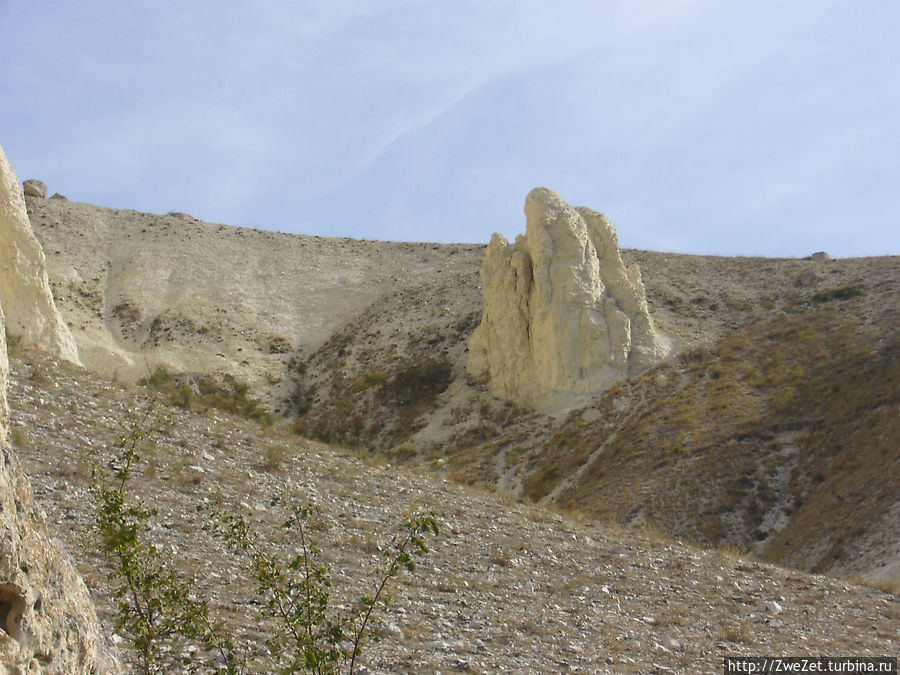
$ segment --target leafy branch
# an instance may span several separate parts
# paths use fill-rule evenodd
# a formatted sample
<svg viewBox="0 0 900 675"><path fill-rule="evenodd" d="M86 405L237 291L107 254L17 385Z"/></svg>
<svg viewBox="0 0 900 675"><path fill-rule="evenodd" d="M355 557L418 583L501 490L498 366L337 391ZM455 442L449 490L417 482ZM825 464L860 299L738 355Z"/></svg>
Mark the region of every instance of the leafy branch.
<svg viewBox="0 0 900 675"><path fill-rule="evenodd" d="M320 560L322 551L312 543L312 534L319 529L312 518L319 512L314 505L284 504L280 495L271 499L271 506L283 506L289 513L281 525L282 530L294 536L299 545L295 555L285 562L279 562L251 529L243 516L218 512L207 527L216 536L222 539L230 548L247 556L264 612L269 617L277 620L275 631L265 641L272 656L285 663L278 672L286 675L301 672L329 675L336 673L342 664L346 664L351 675L355 672L356 662L367 642L378 640L380 623L374 619L376 610L389 607L386 592L389 581L401 571L415 572L414 552L425 554L429 549L424 538L427 534L438 535L439 529L434 514L418 515L406 521L401 531L382 552L388 559L387 565L377 571L372 594L362 597L345 617L336 617L329 611L330 591L332 584L330 570Z"/></svg>
<svg viewBox="0 0 900 675"><path fill-rule="evenodd" d="M156 547L147 537L148 524L157 514L156 510L129 498L128 486L135 468L145 453L156 449L155 435L169 423L147 410L142 420L132 422L129 430L117 440L118 453L105 467L96 462L92 470L95 513L94 527L99 537L101 551L115 564L110 574L118 612L116 629L130 635L139 656L140 668L145 674L166 672L175 656L163 656L161 645L186 641L200 642L206 651L214 651L226 666L214 668L214 672L230 674L239 672L232 656L233 646L230 640L220 635L220 627L210 621L208 601L195 599L194 579L182 579L163 563ZM194 673L200 665L194 663L179 663Z"/></svg>
<svg viewBox="0 0 900 675"><path fill-rule="evenodd" d="M264 653L268 659L264 673L333 675L344 669L352 675L365 645L379 638L378 612L388 609L388 582L404 570L411 573L416 569L414 555L429 552L425 537L439 534L438 524L433 513L410 516L382 552L387 562L376 571L371 593L362 597L350 610L339 614L330 603L331 572L314 540L319 530L316 506L287 503L280 494L270 501L286 514L280 526L285 537L293 537L298 546L288 560L279 559L242 514L198 505L198 511L208 511L209 519L204 529L246 558L256 589L262 614L275 625L264 640L265 653L256 644L237 648L221 623L211 620L208 599L197 597L194 579L183 579L162 558L149 537L149 525L158 513L128 492L131 479L144 456L156 450L156 436L169 422L148 411L141 420L134 421L116 443L117 453L104 467L97 463L93 466L94 527L99 537L101 551L114 563L110 576L118 611L116 630L130 636L143 674L173 672L208 672L225 675L252 673L257 657Z"/></svg>

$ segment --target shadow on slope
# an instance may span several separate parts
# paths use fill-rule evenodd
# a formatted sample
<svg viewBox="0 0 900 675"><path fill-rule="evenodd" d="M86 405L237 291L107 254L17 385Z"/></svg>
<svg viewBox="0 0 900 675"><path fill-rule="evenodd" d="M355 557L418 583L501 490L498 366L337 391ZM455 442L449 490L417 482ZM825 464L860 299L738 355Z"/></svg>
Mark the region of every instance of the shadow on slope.
<svg viewBox="0 0 900 675"><path fill-rule="evenodd" d="M753 551L763 558L816 571L860 572L877 564L878 555L855 545L860 537L884 521L896 498L900 440L900 369L897 364L900 342L894 334L881 339L851 322L834 307L823 307L808 313L762 322L724 337L710 348L694 348L676 361L610 391L594 406L573 412L550 439L547 465L525 479L525 492L534 499L550 499L603 520L648 525L667 535L709 546L733 545Z"/></svg>

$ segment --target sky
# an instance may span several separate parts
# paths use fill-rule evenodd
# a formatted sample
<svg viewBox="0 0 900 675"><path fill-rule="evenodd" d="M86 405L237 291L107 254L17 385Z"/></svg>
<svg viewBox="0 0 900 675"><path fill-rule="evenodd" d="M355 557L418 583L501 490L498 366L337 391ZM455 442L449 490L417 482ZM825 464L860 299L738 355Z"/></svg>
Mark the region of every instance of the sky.
<svg viewBox="0 0 900 675"><path fill-rule="evenodd" d="M231 2L146 0L106 2L0 0L4 53L0 66L0 142L20 179L37 178L72 200L155 213L182 211L207 221L286 232L385 240L486 243L496 230L511 238L524 231L523 200L532 187L550 187L571 203L604 212L616 226L623 247L699 254L801 256L822 250L838 257L900 253L900 3L893 0L477 0L331 0Z"/></svg>

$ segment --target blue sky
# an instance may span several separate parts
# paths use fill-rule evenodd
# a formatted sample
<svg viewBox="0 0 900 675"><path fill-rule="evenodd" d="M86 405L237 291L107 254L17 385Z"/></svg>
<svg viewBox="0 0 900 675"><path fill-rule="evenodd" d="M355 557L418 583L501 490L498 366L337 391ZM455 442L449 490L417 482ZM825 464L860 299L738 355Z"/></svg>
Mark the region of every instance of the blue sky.
<svg viewBox="0 0 900 675"><path fill-rule="evenodd" d="M391 240L487 242L495 230L511 237L524 230L524 196L534 186L549 186L570 202L607 213L626 247L708 254L802 256L821 249L838 256L900 254L900 3L892 1L764 0L567 1L507 0L332 0L328 2L35 2L0 0L5 55L0 74L0 141L21 179L35 177L74 200L153 212L184 211L204 220L290 232Z"/></svg>

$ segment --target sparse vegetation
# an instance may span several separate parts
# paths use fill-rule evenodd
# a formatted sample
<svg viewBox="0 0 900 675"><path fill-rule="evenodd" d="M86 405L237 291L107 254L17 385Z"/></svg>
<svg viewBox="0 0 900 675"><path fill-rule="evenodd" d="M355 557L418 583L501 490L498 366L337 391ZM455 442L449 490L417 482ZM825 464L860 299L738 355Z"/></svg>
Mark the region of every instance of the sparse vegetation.
<svg viewBox="0 0 900 675"><path fill-rule="evenodd" d="M275 472L281 469L283 463L289 453L288 448L282 444L274 444L267 446L264 455L264 466L268 471Z"/></svg>
<svg viewBox="0 0 900 675"><path fill-rule="evenodd" d="M7 351L9 357L19 357L21 354L21 336L9 332L9 331L5 329L5 336Z"/></svg>
<svg viewBox="0 0 900 675"><path fill-rule="evenodd" d="M196 514L191 506L205 499L216 505L216 494L247 502L252 510L236 505L283 562L297 553L295 547L277 535L279 512L267 504L272 489L284 487L301 497L314 486L321 511L308 521L328 567L333 570L330 604L349 608L364 589L367 572L378 558L378 544L403 517L399 500L446 504L448 523L442 530L438 559L425 561L413 577L393 584L396 610L384 615L383 643L367 645L365 664L373 671L455 672L555 671L562 662L588 670L647 668L653 663L677 672L720 668L718 640L736 616L755 625L753 643L743 647L754 652L790 653L800 650L866 649L878 653L896 652L896 602L876 590L835 579L757 563L736 562L671 541L656 542L632 535L630 528L609 527L591 513L573 521L569 510L529 506L510 494L491 495L428 479L418 482L410 472L366 465L347 453L293 439L310 450L292 457L292 471L271 475L260 461L275 436L237 418L196 416L174 408L175 424L159 434L159 449L143 458L157 463L157 478L146 474L143 462L134 474L130 493L159 509L149 533L163 557L197 578L198 596L210 599L210 615L224 620L238 645L263 645L271 623L260 615L252 580L243 571L242 558L199 530L207 516ZM52 531L72 550L108 630L115 624L115 606L94 546L81 547L90 512L72 499L83 489L84 480L46 469L48 460L63 464L85 424L96 442L119 432L106 424L143 404L143 392L122 389L50 361L41 362L52 386L32 386L27 363L13 363L13 388L19 392L11 426L24 431L30 448L17 454L32 478ZM471 424L487 401L485 443L499 442L521 424L526 430L520 446L506 449L508 461L527 461L543 418L527 416L508 427L498 425L505 404L481 395L463 421ZM640 380L623 383L609 414L625 415L639 398ZM756 607L772 598L785 606L776 629ZM653 373L649 380L665 396L680 382L672 374L664 387ZM597 429L600 410L587 408L579 422ZM124 662L136 663L126 635L118 650ZM204 482L191 490L181 489L182 481L196 473ZM427 457L453 459L437 442ZM43 433L51 421L72 436ZM106 454L96 444L87 445L89 458ZM502 550L508 565L489 563ZM668 536L672 525L658 520L657 527ZM565 504L568 509L588 504L583 500ZM699 612L708 618L703 622L689 620ZM491 637L483 646L470 636ZM652 616L659 625L644 623L643 616ZM654 639L672 652L654 648ZM658 496L644 491L647 502Z"/></svg>
<svg viewBox="0 0 900 675"><path fill-rule="evenodd" d="M827 302L847 300L865 295L867 288L864 284L851 284L834 289L818 292L813 295L813 301L817 303L823 303Z"/></svg>
<svg viewBox="0 0 900 675"><path fill-rule="evenodd" d="M447 358L429 358L418 361L409 359L389 370L366 369L357 377L349 377L341 370L333 370L329 384L330 394L327 403L314 404L308 394L299 406L294 428L296 433L327 443L336 443L355 448L377 436L389 438L393 447L401 445L416 429L417 419L434 409L437 398L449 385L452 379L452 366Z"/></svg>
<svg viewBox="0 0 900 675"><path fill-rule="evenodd" d="M388 545L374 547L382 554L385 564L377 569L371 590L349 608L330 605L331 572L314 540L316 530L323 528L315 506L294 504L278 494L270 500L270 507L285 511L280 530L297 540L296 552L287 560L277 558L256 531L253 523L238 510L197 505L210 516L205 530L244 556L257 587L259 618L272 623L264 645L236 644L224 622L211 619L208 600L199 596L194 581L179 574L160 554L148 535L157 511L130 494L130 482L145 453L156 446L155 435L165 422L149 413L133 423L117 444L117 453L106 467L95 464L92 489L95 503L95 529L99 537L101 550L114 564L111 574L119 616L115 627L130 637L143 673L202 672L230 675L253 672L290 674L303 672L330 675L344 670L351 675L367 643L379 639L380 615L388 606L387 586L402 571L415 572L415 555L429 552L425 537L439 534L434 513L409 517Z"/></svg>
<svg viewBox="0 0 900 675"><path fill-rule="evenodd" d="M329 448L261 429L237 416L203 414L206 394L239 395L226 381L168 373L158 383L178 423L160 434L160 451L145 447L129 491L160 510L146 529L164 558L197 575L198 594L210 598L210 612L225 619L242 645L260 645L275 620L264 616L239 563L247 558L202 533L193 505L222 491L238 505L214 507L243 517L285 566L298 551L271 531L291 515L268 501L273 487L315 499L320 508L303 525L324 551L319 565L336 570L329 606L350 608L362 587L359 582L407 497L456 509L441 544L441 572L400 586L410 597L400 628L387 621L383 633L391 642L370 649L372 670L487 672L640 670L713 671L722 652L779 653L863 650L896 653L897 602L868 587L755 562L735 562L732 551L761 553L788 566L867 575L895 529L883 505L896 501L897 452L897 259L872 261L737 260L625 251L622 256L641 265L655 322L675 344L695 347L641 376L621 383L568 418L554 419L507 405L464 378L465 342L480 319L477 274L483 246L461 267L417 244L398 262L398 246L279 237L277 246L290 254L271 258L258 279L276 293L259 294L222 254L263 250L262 233L210 226L229 246L203 247L203 223L177 229L195 239L177 252L201 266L208 251L221 252L210 269L216 293L174 294L166 312L149 299L141 267L120 268L122 261L161 259L173 241L163 236L162 219L103 212L107 261L83 260L88 221L45 211L58 205L39 202L51 276L76 268L83 282L56 281L52 289L79 341L111 338L136 360L150 347L159 358L212 363L219 353L263 389L244 392L244 398L286 393L285 385L297 381L297 430L353 448ZM143 393L113 386L28 350L26 361L13 358L12 426L50 529L75 553L105 626L113 626L111 595L91 550L77 550L88 512L79 501L85 482L76 467L103 453L103 442L122 411L139 408ZM445 359L457 381L425 406L397 385L400 368ZM304 295L292 293L297 274L268 274L301 259ZM443 478L497 488L497 497L448 484ZM776 621L758 610L759 603L775 599L785 607ZM641 523L653 523L662 541L631 534ZM415 483L419 467L436 469L440 479ZM167 292L185 277L157 278ZM415 465L398 473L385 464L401 460ZM676 542L689 541L717 551L697 551ZM192 334L184 316L203 324Z"/></svg>
<svg viewBox="0 0 900 675"><path fill-rule="evenodd" d="M157 365L147 376L138 380L138 384L165 396L170 403L187 410L201 411L214 408L255 421L265 427L273 424L274 416L264 408L259 400L250 396L249 385L239 382L227 375L222 380L206 376L194 378L187 376L173 376L163 365Z"/></svg>
<svg viewBox="0 0 900 675"><path fill-rule="evenodd" d="M664 365L621 387L623 395L646 399L644 404L617 411L609 392L595 405L600 419L584 410L560 424L547 446L552 453L543 457L525 477L523 493L537 500L578 469L580 486L560 494L560 503L570 503L597 517L628 523L638 511L657 521L661 530L706 546L751 549L769 559L826 569L849 551L850 542L864 530L864 524L882 516L891 492L889 476L900 460L888 450L900 443L895 411L900 395L896 335L880 340L827 305L729 333L714 345L696 347L682 354L679 365ZM765 519L780 511L790 518L778 530L762 524ZM823 546L818 523L831 522L828 547ZM801 543L818 535L818 548Z"/></svg>

